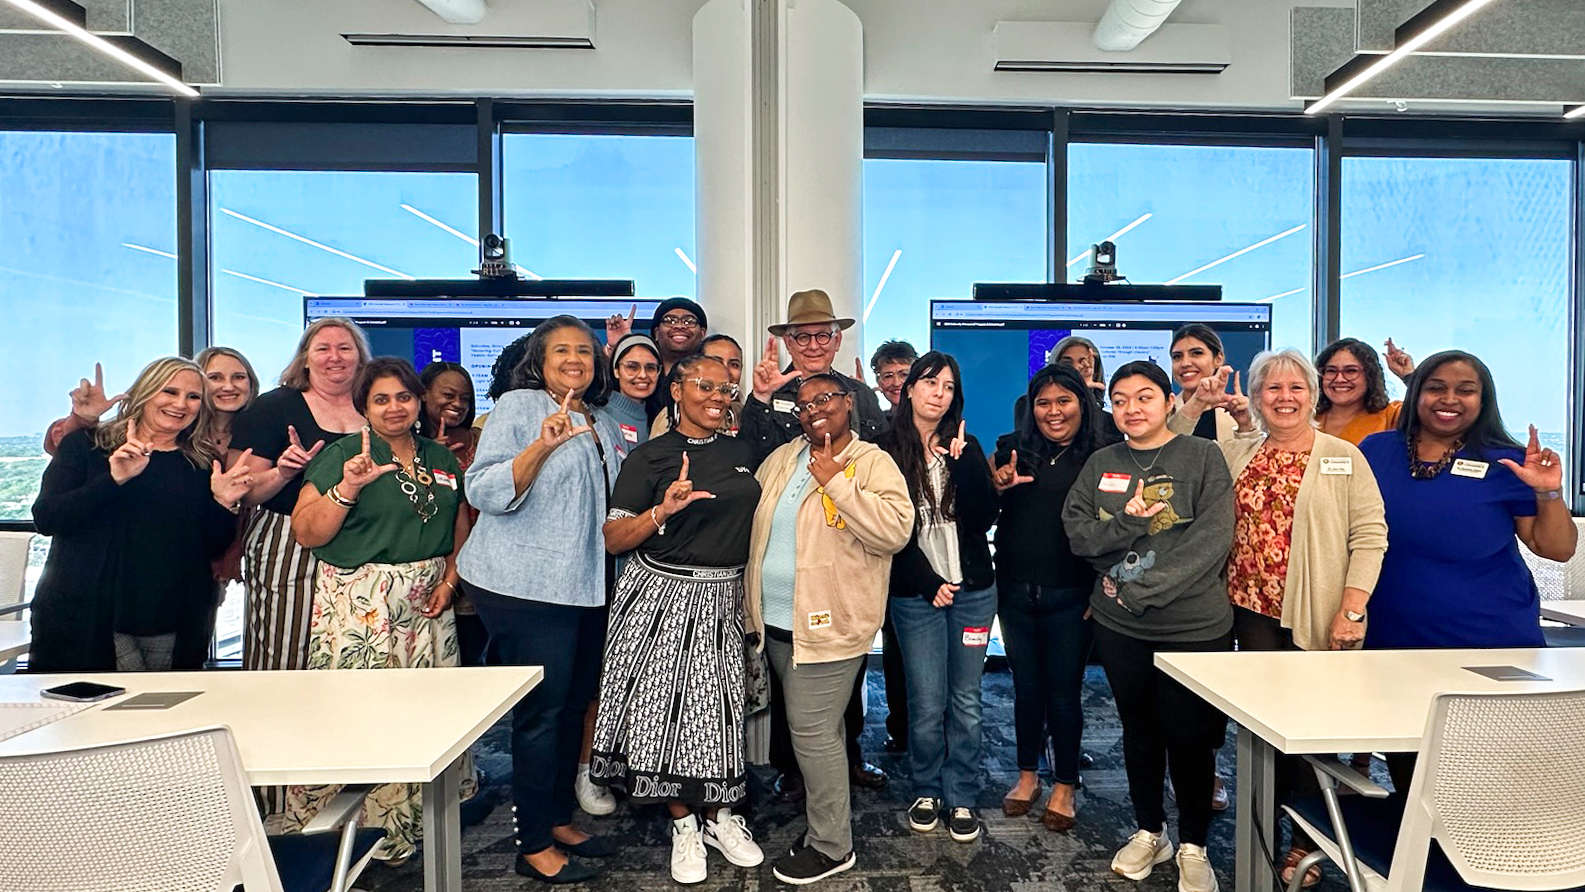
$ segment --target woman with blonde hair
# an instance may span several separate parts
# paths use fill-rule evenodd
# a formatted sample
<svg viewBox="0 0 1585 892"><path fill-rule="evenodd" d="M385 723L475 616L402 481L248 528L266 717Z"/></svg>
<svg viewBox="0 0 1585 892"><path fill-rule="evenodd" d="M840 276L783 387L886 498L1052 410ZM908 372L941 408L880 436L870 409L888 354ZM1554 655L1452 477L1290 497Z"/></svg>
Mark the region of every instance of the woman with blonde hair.
<svg viewBox="0 0 1585 892"><path fill-rule="evenodd" d="M202 370L185 358L169 357L153 361L140 373L113 420L66 435L45 473L33 513L39 533L53 537L52 546L33 603L30 667L37 672L185 669L201 668L176 657L195 651L186 641L204 634L214 586L209 565L234 535L235 513L252 480L244 458L223 471L213 449L196 436L206 411Z"/></svg>
<svg viewBox="0 0 1585 892"><path fill-rule="evenodd" d="M245 533L247 607L242 663L246 669L296 669L305 667L313 597L315 558L294 540L290 520L302 483L300 473L325 445L359 429L366 423L351 401L353 385L370 355L366 335L353 323L345 318L331 317L314 321L305 331L275 390L261 395L233 421L230 453L234 460L245 450L252 450L247 465L254 479L247 504L259 506Z"/></svg>

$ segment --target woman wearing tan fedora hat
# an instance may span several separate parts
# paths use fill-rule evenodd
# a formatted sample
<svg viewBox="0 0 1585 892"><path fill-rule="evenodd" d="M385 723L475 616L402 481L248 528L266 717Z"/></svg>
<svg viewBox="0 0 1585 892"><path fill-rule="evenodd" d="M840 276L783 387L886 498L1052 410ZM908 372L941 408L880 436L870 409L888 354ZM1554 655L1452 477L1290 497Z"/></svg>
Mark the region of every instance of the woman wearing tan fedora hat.
<svg viewBox="0 0 1585 892"><path fill-rule="evenodd" d="M842 345L842 332L854 325L855 319L835 317L830 296L824 290L812 289L794 293L788 300L787 322L770 326L764 354L754 370L750 386L751 394L744 407L739 435L754 447L757 461L761 461L778 447L801 436L800 422L793 412L799 382L816 374L835 374L854 396L852 427L861 440L873 441L884 425L884 417L874 392L861 382L833 371L833 362ZM777 340L785 344L791 357L791 365L782 366Z"/></svg>

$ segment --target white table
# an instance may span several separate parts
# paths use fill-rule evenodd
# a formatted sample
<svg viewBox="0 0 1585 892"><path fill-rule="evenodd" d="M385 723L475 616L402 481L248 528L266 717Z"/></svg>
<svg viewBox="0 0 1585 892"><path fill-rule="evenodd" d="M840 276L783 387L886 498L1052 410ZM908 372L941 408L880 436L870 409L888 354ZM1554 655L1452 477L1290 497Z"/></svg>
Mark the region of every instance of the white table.
<svg viewBox="0 0 1585 892"><path fill-rule="evenodd" d="M126 687L129 696L149 691L201 691L200 695L163 711L107 711L120 697L0 743L0 755L108 743L217 725L230 726L251 785L409 782L422 784L425 880L427 892L458 892L461 888L458 758L497 720L543 678L538 666L398 670L150 673L0 676L0 701L35 699L40 689L73 680L91 680Z"/></svg>
<svg viewBox="0 0 1585 892"><path fill-rule="evenodd" d="M1237 743L1235 892L1272 889L1276 881L1262 857L1256 832L1275 845L1273 786L1275 753L1306 754L1388 751L1417 752L1432 698L1442 692L1532 691L1585 688L1585 648L1497 650L1385 650L1381 651L1166 653L1156 655L1156 666L1227 714L1239 726ZM1547 681L1499 682L1465 669L1471 666L1515 666L1549 677Z"/></svg>
<svg viewBox="0 0 1585 892"><path fill-rule="evenodd" d="M30 646L30 625L26 622L0 619L0 664L27 652Z"/></svg>
<svg viewBox="0 0 1585 892"><path fill-rule="evenodd" d="M1556 601L1542 601L1540 613L1543 618L1575 626L1585 626L1585 600L1558 600Z"/></svg>

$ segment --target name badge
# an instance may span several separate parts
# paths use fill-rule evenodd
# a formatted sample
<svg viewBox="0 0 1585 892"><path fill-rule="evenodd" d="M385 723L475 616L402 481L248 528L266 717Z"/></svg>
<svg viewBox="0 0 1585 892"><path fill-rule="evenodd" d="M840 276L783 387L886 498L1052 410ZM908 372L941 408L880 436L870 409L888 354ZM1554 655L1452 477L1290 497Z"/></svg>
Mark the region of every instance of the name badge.
<svg viewBox="0 0 1585 892"><path fill-rule="evenodd" d="M1110 493L1124 493L1128 491L1131 475L1124 473L1103 473L1098 485L1099 491Z"/></svg>
<svg viewBox="0 0 1585 892"><path fill-rule="evenodd" d="M832 616L830 610L814 612L808 614L808 628L812 630L817 629L826 628L832 626Z"/></svg>
<svg viewBox="0 0 1585 892"><path fill-rule="evenodd" d="M1452 475L1480 479L1484 479L1489 469L1489 464L1485 462L1462 459L1456 459L1451 469Z"/></svg>
<svg viewBox="0 0 1585 892"><path fill-rule="evenodd" d="M636 427L624 424L618 424L625 440L630 443L638 443L638 431Z"/></svg>
<svg viewBox="0 0 1585 892"><path fill-rule="evenodd" d="M444 471L438 470L433 470L432 474L435 481L453 490L457 489L457 480L456 476Z"/></svg>
<svg viewBox="0 0 1585 892"><path fill-rule="evenodd" d="M1339 475L1348 476L1352 475L1352 459L1349 455L1344 457L1321 457L1320 462L1320 474L1325 475Z"/></svg>
<svg viewBox="0 0 1585 892"><path fill-rule="evenodd" d="M988 646L990 631L988 627L965 627L963 631L962 642L965 647L984 647Z"/></svg>
<svg viewBox="0 0 1585 892"><path fill-rule="evenodd" d="M793 414L795 404L792 400L773 398L772 406L774 412Z"/></svg>

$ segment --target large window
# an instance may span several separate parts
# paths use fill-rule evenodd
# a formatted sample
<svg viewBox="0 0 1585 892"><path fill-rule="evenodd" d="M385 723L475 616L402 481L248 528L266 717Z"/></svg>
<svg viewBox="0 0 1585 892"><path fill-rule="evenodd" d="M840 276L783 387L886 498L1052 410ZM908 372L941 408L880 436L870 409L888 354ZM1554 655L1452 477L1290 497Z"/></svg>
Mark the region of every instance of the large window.
<svg viewBox="0 0 1585 892"><path fill-rule="evenodd" d="M872 158L864 161L864 343L861 349L865 362L881 341L896 338L908 341L921 353L930 347L929 300L970 297L976 282L1043 282L1046 274L1047 175L1044 163L1019 161L941 160Z"/></svg>
<svg viewBox="0 0 1585 892"><path fill-rule="evenodd" d="M236 347L251 359L266 387L271 386L290 358L304 326L303 294L362 295L364 279L431 278L467 278L477 266L477 177L468 173L220 170L209 175L210 264L215 343Z"/></svg>
<svg viewBox="0 0 1585 892"><path fill-rule="evenodd" d="M83 377L93 378L95 361L103 363L106 387L112 394L126 388L146 362L177 350L174 137L166 133L0 132L0 243L6 246L0 265L0 305L6 309L8 367L14 374L9 396L0 402L0 520L28 520L46 462L40 443L47 424L69 412L67 393Z"/></svg>
<svg viewBox="0 0 1585 892"><path fill-rule="evenodd" d="M1115 242L1119 272L1136 284L1221 284L1225 302L1270 302L1273 308L1272 346L1294 346L1309 353L1312 346L1311 326L1314 195L1313 150L1299 148L1078 143L1069 147L1067 281L1077 280L1087 271L1090 245L1109 239Z"/></svg>
<svg viewBox="0 0 1585 892"><path fill-rule="evenodd" d="M1459 348L1480 356L1493 370L1505 422L1522 441L1527 424L1536 424L1544 444L1562 451L1567 443L1567 413L1569 332L1572 164L1566 160L1349 157L1343 162L1341 332L1381 346L1388 336L1419 359L1444 349Z"/></svg>
<svg viewBox="0 0 1585 892"><path fill-rule="evenodd" d="M633 279L639 296L695 296L695 183L693 139L684 136L528 133L508 133L503 136L502 161L503 220L513 259L527 275L546 278Z"/></svg>

